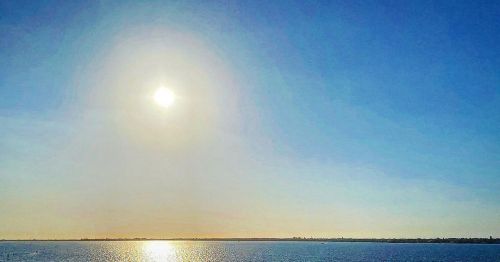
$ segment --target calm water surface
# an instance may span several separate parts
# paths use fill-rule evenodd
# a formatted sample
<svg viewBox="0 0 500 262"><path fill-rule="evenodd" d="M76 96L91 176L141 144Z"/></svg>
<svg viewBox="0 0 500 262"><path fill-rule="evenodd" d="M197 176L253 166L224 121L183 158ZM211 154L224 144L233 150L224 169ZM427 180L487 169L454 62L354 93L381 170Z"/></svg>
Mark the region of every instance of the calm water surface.
<svg viewBox="0 0 500 262"><path fill-rule="evenodd" d="M0 261L500 261L500 245L454 244L400 244L378 243L288 242L248 242L226 241L219 242L191 241L156 241L72 242L0 242Z"/></svg>

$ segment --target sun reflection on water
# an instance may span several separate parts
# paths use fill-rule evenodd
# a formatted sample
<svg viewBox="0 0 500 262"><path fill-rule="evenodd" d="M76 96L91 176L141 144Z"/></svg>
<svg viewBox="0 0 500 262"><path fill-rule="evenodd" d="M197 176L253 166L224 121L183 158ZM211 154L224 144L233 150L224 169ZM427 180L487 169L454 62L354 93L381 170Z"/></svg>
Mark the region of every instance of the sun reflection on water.
<svg viewBox="0 0 500 262"><path fill-rule="evenodd" d="M179 261L176 253L176 249L174 245L168 241L147 241L143 244L142 248L145 260L148 261Z"/></svg>

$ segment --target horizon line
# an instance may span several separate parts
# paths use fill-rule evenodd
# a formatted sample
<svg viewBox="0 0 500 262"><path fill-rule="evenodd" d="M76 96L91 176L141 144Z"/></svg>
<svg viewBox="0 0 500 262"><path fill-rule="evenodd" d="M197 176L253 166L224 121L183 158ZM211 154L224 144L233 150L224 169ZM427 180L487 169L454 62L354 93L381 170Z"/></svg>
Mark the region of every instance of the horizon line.
<svg viewBox="0 0 500 262"><path fill-rule="evenodd" d="M198 238L194 237L180 238L147 238L143 237L125 238L56 238L52 239L48 238L39 239L35 238L29 239L0 239L0 241L82 241L292 241L333 242L381 242L412 243L491 243L500 244L500 238L490 236L488 237L447 237L443 238L439 237L427 238L417 238L413 237L407 238L364 238L342 237L291 237L224 237Z"/></svg>

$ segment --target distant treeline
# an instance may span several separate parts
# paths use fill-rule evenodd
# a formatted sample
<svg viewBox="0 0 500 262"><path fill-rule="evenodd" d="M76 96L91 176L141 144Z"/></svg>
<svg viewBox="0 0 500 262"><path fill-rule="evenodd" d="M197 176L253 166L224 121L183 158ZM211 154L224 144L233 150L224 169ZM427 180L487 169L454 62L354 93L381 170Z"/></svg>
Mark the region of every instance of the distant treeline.
<svg viewBox="0 0 500 262"><path fill-rule="evenodd" d="M315 238L293 237L291 238L164 238L160 239L144 238L93 238L71 239L36 239L12 240L2 239L1 241L149 241L159 240L170 241L293 241L316 242L368 242L391 243L446 243L469 244L500 244L500 238L491 238L493 237L485 238Z"/></svg>

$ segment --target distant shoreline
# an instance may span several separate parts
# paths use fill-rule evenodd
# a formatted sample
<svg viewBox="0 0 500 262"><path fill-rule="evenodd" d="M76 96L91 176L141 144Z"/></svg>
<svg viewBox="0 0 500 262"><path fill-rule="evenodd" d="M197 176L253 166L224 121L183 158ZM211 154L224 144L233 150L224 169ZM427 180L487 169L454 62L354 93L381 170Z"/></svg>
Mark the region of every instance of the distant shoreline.
<svg viewBox="0 0 500 262"><path fill-rule="evenodd" d="M99 241L243 241L247 242L270 241L311 242L362 242L385 243L442 243L465 244L500 244L500 238L423 238L300 238L296 237L294 238L102 238L92 239L88 238L76 239L0 239L0 242L15 241L76 241L80 242Z"/></svg>

